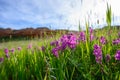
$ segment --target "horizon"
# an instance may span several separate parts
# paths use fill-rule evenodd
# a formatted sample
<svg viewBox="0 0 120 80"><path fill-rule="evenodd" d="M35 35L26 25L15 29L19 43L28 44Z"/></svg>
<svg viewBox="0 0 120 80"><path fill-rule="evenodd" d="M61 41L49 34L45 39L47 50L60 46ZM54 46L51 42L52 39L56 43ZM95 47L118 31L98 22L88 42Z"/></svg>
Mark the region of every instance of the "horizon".
<svg viewBox="0 0 120 80"><path fill-rule="evenodd" d="M112 0L91 0L91 2L88 1L90 0L61 0L52 1L54 0L30 0L32 1L26 0L27 1L22 0L18 2L17 0L8 0L10 1L4 0L0 0L0 27L5 28L17 29L30 28L30 27L35 28L42 27L44 26L50 29L54 29L52 30L59 29L65 29L74 30L78 30L79 21L82 29L85 29L85 21L89 21L90 23L90 27L95 28L102 28L102 27L107 25L106 22L106 16L107 2L110 6L111 4L112 12L112 25L120 25L120 21L119 23L120 17L120 8L119 1L117 0L112 1ZM99 19L99 24L97 24L97 22Z"/></svg>

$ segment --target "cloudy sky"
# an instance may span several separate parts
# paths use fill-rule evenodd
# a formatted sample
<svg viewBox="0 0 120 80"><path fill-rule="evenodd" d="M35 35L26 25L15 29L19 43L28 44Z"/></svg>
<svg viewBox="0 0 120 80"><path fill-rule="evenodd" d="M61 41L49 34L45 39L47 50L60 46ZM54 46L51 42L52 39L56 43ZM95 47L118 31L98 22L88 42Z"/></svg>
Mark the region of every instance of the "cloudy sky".
<svg viewBox="0 0 120 80"><path fill-rule="evenodd" d="M30 27L36 28L39 27L46 27L54 29L65 29L78 30L78 27L79 21L81 26L83 30L84 29L85 21L89 21L90 22L90 26L94 28L99 27L103 25L106 25L105 12L106 12L107 2L111 5L113 14L114 16L113 18L114 20L112 24L119 24L120 22L120 9L119 0L0 0L0 27L7 28L18 29ZM97 20L99 20L99 25L97 24Z"/></svg>

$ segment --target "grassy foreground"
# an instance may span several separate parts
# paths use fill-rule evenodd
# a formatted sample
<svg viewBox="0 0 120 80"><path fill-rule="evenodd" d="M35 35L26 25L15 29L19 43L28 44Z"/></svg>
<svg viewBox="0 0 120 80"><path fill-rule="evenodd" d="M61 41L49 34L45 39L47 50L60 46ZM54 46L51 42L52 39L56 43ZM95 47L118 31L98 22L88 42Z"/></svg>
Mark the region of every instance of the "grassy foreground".
<svg viewBox="0 0 120 80"><path fill-rule="evenodd" d="M95 31L90 28L91 29L89 29L85 31L87 32L81 31L77 34L71 33L63 35L59 38L53 38L37 41L22 41L14 42L0 43L0 80L120 80L120 34L119 30L115 29L107 30L108 29L98 30Z"/></svg>

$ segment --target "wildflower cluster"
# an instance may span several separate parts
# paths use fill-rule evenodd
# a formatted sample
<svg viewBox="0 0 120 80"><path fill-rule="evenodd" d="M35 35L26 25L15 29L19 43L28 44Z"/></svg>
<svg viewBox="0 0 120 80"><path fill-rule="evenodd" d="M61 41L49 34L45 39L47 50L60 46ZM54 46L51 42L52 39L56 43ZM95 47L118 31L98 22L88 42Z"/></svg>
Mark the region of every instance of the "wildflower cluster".
<svg viewBox="0 0 120 80"><path fill-rule="evenodd" d="M72 34L65 35L60 38L61 44L62 44L61 47L64 47L64 44L67 48L67 45L70 49L74 49L76 47L77 43L77 39L75 35L71 33Z"/></svg>
<svg viewBox="0 0 120 80"><path fill-rule="evenodd" d="M66 48L73 49L76 47L77 43L77 38L74 34L70 33L70 34L63 35L58 41L54 41L50 43L53 47L54 46L56 47L52 49L52 53L57 57L58 57L58 53L61 49L62 51L66 49Z"/></svg>
<svg viewBox="0 0 120 80"><path fill-rule="evenodd" d="M120 44L120 38L114 40L111 42L115 45L116 45Z"/></svg>
<svg viewBox="0 0 120 80"><path fill-rule="evenodd" d="M104 36L101 36L100 39L100 43L102 44L106 44L107 41Z"/></svg>
<svg viewBox="0 0 120 80"><path fill-rule="evenodd" d="M20 52L22 48L20 47L17 48Z"/></svg>
<svg viewBox="0 0 120 80"><path fill-rule="evenodd" d="M51 42L50 45L53 46L59 46L60 42L59 44L60 41L54 40L56 41Z"/></svg>
<svg viewBox="0 0 120 80"><path fill-rule="evenodd" d="M15 51L15 48L13 48L9 51L12 53L16 52Z"/></svg>
<svg viewBox="0 0 120 80"><path fill-rule="evenodd" d="M4 50L5 54L6 57L9 58L9 51L6 47Z"/></svg>
<svg viewBox="0 0 120 80"><path fill-rule="evenodd" d="M116 60L120 60L120 50L117 50L116 55L115 53L115 58Z"/></svg>
<svg viewBox="0 0 120 80"><path fill-rule="evenodd" d="M100 64L102 63L102 51L100 46L96 44L94 46L94 50L93 54L95 55L96 62Z"/></svg>
<svg viewBox="0 0 120 80"><path fill-rule="evenodd" d="M10 53L14 53L15 52L15 48L10 49L10 51L7 47L6 49L5 47L4 51L6 58L9 58L10 56L9 52ZM20 47L19 47L17 48L19 52L22 48ZM0 62L4 60L3 56L1 59L0 57Z"/></svg>
<svg viewBox="0 0 120 80"><path fill-rule="evenodd" d="M80 32L79 39L79 41L85 42L86 40L85 32L81 31L83 32Z"/></svg>

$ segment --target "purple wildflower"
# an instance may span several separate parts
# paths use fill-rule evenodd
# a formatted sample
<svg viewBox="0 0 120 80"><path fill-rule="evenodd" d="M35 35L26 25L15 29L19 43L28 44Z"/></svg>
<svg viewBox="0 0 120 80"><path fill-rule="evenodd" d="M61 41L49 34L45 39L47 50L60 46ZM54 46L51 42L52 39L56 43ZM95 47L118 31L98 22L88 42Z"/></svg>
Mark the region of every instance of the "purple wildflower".
<svg viewBox="0 0 120 80"><path fill-rule="evenodd" d="M111 58L110 54L108 54L105 56L106 62L109 62Z"/></svg>
<svg viewBox="0 0 120 80"><path fill-rule="evenodd" d="M85 42L86 38L85 37L85 33L84 32L80 32L79 41L81 41Z"/></svg>
<svg viewBox="0 0 120 80"><path fill-rule="evenodd" d="M13 53L14 53L15 49L16 48L13 48L9 51Z"/></svg>
<svg viewBox="0 0 120 80"><path fill-rule="evenodd" d="M117 50L116 55L115 53L115 58L116 60L120 60L120 50Z"/></svg>
<svg viewBox="0 0 120 80"><path fill-rule="evenodd" d="M20 52L22 48L20 47L17 48Z"/></svg>
<svg viewBox="0 0 120 80"><path fill-rule="evenodd" d="M94 46L94 50L93 54L95 55L96 62L101 64L102 62L102 51L100 46L96 44Z"/></svg>
<svg viewBox="0 0 120 80"><path fill-rule="evenodd" d="M93 29L90 27L89 31L91 35L93 33Z"/></svg>
<svg viewBox="0 0 120 80"><path fill-rule="evenodd" d="M105 37L101 36L100 39L100 43L102 44L106 44L106 40Z"/></svg>
<svg viewBox="0 0 120 80"><path fill-rule="evenodd" d="M74 49L76 47L77 43L77 39L75 35L71 34L69 35L68 36L68 47L72 49Z"/></svg>
<svg viewBox="0 0 120 80"><path fill-rule="evenodd" d="M90 40L91 42L94 38L94 35L92 34L90 34Z"/></svg>
<svg viewBox="0 0 120 80"><path fill-rule="evenodd" d="M120 44L120 38L117 39L112 41L113 44L116 45Z"/></svg>
<svg viewBox="0 0 120 80"><path fill-rule="evenodd" d="M59 41L54 41L49 44L52 46L59 46Z"/></svg>
<svg viewBox="0 0 120 80"><path fill-rule="evenodd" d="M58 52L60 49L60 47L55 47L57 48L53 48L52 51L53 55L58 58L59 57Z"/></svg>
<svg viewBox="0 0 120 80"><path fill-rule="evenodd" d="M51 42L50 45L53 46L55 45L55 42Z"/></svg>
<svg viewBox="0 0 120 80"><path fill-rule="evenodd" d="M92 41L94 39L93 30L90 26L89 33L90 31L90 41Z"/></svg>
<svg viewBox="0 0 120 80"><path fill-rule="evenodd" d="M8 53L4 55L7 57L8 59L10 57Z"/></svg>
<svg viewBox="0 0 120 80"><path fill-rule="evenodd" d="M65 35L64 35L59 39L61 40L56 41L51 43L51 45L55 45L55 48L52 49L52 53L57 57L58 57L58 51L63 50L65 50L67 48L74 49L75 48L77 44L77 40L76 36L72 33L69 34Z"/></svg>
<svg viewBox="0 0 120 80"><path fill-rule="evenodd" d="M75 35L71 33L67 35L63 35L60 39L61 43L61 49L64 50L67 46L72 49L74 49L76 47L77 43L77 39Z"/></svg>
<svg viewBox="0 0 120 80"><path fill-rule="evenodd" d="M4 50L5 54L8 54L9 52L9 51L6 47Z"/></svg>
<svg viewBox="0 0 120 80"><path fill-rule="evenodd" d="M60 50L65 50L67 48L74 49L75 48L77 44L77 40L76 36L72 33L66 35L64 35L57 41L51 42L51 45L55 45L55 48L52 49L53 56L54 54L57 58L59 56L58 53Z"/></svg>
<svg viewBox="0 0 120 80"><path fill-rule="evenodd" d="M41 48L42 51L45 51L45 47L43 45Z"/></svg>
<svg viewBox="0 0 120 80"><path fill-rule="evenodd" d="M63 35L60 39L61 42L67 42L68 40L68 39L67 35Z"/></svg>
<svg viewBox="0 0 120 80"><path fill-rule="evenodd" d="M9 57L9 53L8 55L9 51L7 48L4 49L5 55L8 59Z"/></svg>
<svg viewBox="0 0 120 80"><path fill-rule="evenodd" d="M4 58L2 56L0 59L0 62L3 62L4 60Z"/></svg>
<svg viewBox="0 0 120 80"><path fill-rule="evenodd" d="M76 41L72 41L68 43L68 45L70 49L74 49L76 46Z"/></svg>
<svg viewBox="0 0 120 80"><path fill-rule="evenodd" d="M67 46L67 43L66 42L62 42L61 49L61 50L65 50Z"/></svg>
<svg viewBox="0 0 120 80"><path fill-rule="evenodd" d="M28 47L28 49L31 49L32 48L32 44L29 44Z"/></svg>

